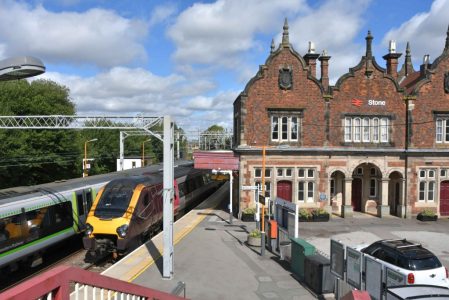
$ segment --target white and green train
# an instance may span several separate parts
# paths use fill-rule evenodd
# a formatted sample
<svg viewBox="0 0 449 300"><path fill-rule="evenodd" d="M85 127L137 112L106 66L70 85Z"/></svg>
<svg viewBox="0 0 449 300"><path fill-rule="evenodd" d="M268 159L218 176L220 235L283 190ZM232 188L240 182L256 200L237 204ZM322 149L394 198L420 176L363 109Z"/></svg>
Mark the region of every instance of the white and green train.
<svg viewBox="0 0 449 300"><path fill-rule="evenodd" d="M86 218L98 190L110 181L118 176L122 177L128 175L140 175L146 172L152 172L162 169L162 164L147 167L106 174L74 179L27 187L20 187L0 190L0 269L6 271L11 267L16 267L18 262L25 262L33 266L40 262L43 253L47 248L70 238L84 231Z"/></svg>

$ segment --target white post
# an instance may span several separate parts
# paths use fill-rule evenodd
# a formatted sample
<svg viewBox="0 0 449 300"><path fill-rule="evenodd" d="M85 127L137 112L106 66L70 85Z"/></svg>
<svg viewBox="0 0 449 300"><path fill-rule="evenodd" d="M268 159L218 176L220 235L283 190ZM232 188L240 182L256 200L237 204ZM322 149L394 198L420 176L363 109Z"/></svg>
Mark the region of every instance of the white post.
<svg viewBox="0 0 449 300"><path fill-rule="evenodd" d="M295 232L294 237L297 238L299 237L298 233L299 229L299 222L298 220L299 208L298 204L295 204Z"/></svg>
<svg viewBox="0 0 449 300"><path fill-rule="evenodd" d="M120 171L123 171L124 169L124 132L120 131Z"/></svg>
<svg viewBox="0 0 449 300"><path fill-rule="evenodd" d="M230 202L229 206L230 212L230 224L232 224L233 212L232 198L233 190L233 174L232 170L230 171L228 171L228 172L230 179Z"/></svg>
<svg viewBox="0 0 449 300"><path fill-rule="evenodd" d="M163 198L163 239L164 243L163 252L163 277L167 279L172 279L174 274L173 267L173 254L174 250L173 243L173 225L174 221L173 210L173 185L174 181L173 162L174 157L173 140L173 125L170 116L164 116L163 122L164 126L163 148L164 150L163 159L163 191L164 189Z"/></svg>

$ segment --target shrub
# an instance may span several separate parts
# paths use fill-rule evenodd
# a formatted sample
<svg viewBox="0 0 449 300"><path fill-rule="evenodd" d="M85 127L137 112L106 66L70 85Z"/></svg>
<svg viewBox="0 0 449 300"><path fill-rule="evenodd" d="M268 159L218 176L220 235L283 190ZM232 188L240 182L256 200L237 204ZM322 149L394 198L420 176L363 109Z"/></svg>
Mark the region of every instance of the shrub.
<svg viewBox="0 0 449 300"><path fill-rule="evenodd" d="M298 213L300 218L307 219L311 217L311 215L309 211L307 209L301 208Z"/></svg>
<svg viewBox="0 0 449 300"><path fill-rule="evenodd" d="M430 209L424 209L419 213L423 216L425 216L432 217L436 215L434 211Z"/></svg>
<svg viewBox="0 0 449 300"><path fill-rule="evenodd" d="M254 208L248 208L250 207L246 208L243 210L243 214L254 214L256 213L256 209Z"/></svg>
<svg viewBox="0 0 449 300"><path fill-rule="evenodd" d="M318 209L313 210L312 214L315 215L328 215L328 212L322 208L318 208Z"/></svg>
<svg viewBox="0 0 449 300"><path fill-rule="evenodd" d="M261 233L260 230L256 229L255 229L253 230L249 233L249 235L250 237L259 238L261 237Z"/></svg>

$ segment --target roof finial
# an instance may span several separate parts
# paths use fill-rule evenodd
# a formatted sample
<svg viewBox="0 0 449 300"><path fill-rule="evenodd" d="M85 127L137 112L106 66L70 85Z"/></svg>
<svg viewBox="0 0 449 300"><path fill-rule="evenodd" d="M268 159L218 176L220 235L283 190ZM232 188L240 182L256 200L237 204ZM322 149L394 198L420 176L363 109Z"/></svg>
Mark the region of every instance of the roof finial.
<svg viewBox="0 0 449 300"><path fill-rule="evenodd" d="M270 53L273 53L275 50L275 46L274 39L272 39L271 45L271 49Z"/></svg>
<svg viewBox="0 0 449 300"><path fill-rule="evenodd" d="M373 36L372 36L370 31L369 30L366 39L366 57L370 59L372 58L372 50L371 43L372 45Z"/></svg>
<svg viewBox="0 0 449 300"><path fill-rule="evenodd" d="M409 42L407 42L406 49L406 58L409 57L409 58L411 57L411 53L410 46Z"/></svg>
<svg viewBox="0 0 449 300"><path fill-rule="evenodd" d="M287 18L285 18L283 29L282 44L288 46L289 44L289 34L288 30L289 28Z"/></svg>
<svg viewBox="0 0 449 300"><path fill-rule="evenodd" d="M444 50L446 51L449 50L449 24L448 27L446 41Z"/></svg>

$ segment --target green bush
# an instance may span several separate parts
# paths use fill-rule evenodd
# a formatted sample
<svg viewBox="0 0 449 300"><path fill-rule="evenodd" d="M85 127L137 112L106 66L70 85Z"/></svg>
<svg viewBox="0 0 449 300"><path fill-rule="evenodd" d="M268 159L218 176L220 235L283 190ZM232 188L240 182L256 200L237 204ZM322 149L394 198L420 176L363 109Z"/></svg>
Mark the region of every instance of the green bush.
<svg viewBox="0 0 449 300"><path fill-rule="evenodd" d="M300 218L307 219L311 217L311 215L309 211L307 209L301 208L298 213Z"/></svg>
<svg viewBox="0 0 449 300"><path fill-rule="evenodd" d="M249 233L249 235L250 237L259 238L261 237L261 231L257 229L255 229Z"/></svg>
<svg viewBox="0 0 449 300"><path fill-rule="evenodd" d="M434 211L430 209L424 209L419 213L424 216L432 217L436 215Z"/></svg>
<svg viewBox="0 0 449 300"><path fill-rule="evenodd" d="M250 207L246 208L243 210L243 214L254 214L256 213L256 209L254 208L248 208Z"/></svg>
<svg viewBox="0 0 449 300"><path fill-rule="evenodd" d="M313 215L328 215L328 212L322 208L317 208L319 209L314 209L312 212Z"/></svg>

